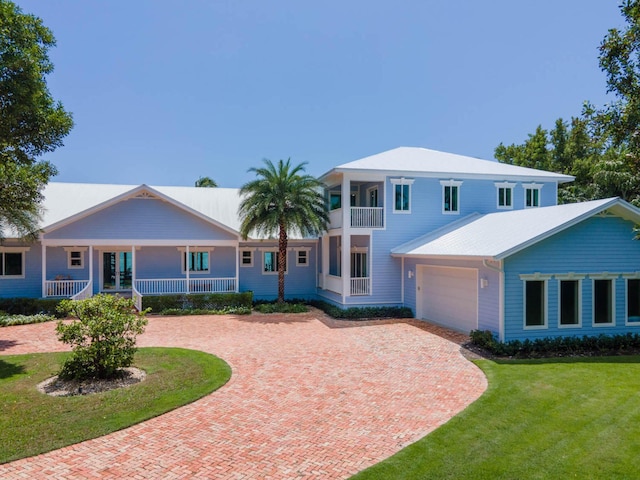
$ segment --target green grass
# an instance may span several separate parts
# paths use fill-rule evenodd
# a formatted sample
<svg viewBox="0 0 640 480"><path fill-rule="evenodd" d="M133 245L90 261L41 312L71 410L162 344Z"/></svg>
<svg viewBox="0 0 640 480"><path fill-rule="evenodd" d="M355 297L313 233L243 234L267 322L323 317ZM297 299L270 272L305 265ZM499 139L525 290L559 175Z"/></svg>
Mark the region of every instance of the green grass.
<svg viewBox="0 0 640 480"><path fill-rule="evenodd" d="M224 385L230 379L231 369L223 360L204 352L174 348L140 348L136 354L133 365L146 371L147 376L144 381L129 387L91 395L68 397L53 397L37 392L36 385L58 372L67 353L55 353L9 356L0 356L0 463L34 455L96 437L121 429L194 401Z"/></svg>
<svg viewBox="0 0 640 480"><path fill-rule="evenodd" d="M574 359L557 359L506 361L476 361L489 378L489 388L481 398L445 425L386 460L356 475L352 479L569 479L640 479L640 356Z"/></svg>

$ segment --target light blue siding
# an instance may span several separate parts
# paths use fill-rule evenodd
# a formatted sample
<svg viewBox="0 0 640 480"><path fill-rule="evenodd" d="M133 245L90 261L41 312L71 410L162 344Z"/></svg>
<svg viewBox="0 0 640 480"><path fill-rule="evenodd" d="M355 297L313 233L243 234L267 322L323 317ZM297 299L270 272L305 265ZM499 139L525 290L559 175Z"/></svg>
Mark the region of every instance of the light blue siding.
<svg viewBox="0 0 640 480"><path fill-rule="evenodd" d="M35 243L27 245L7 243L7 246L25 246L29 248L29 251L25 252L25 278L5 278L0 275L0 297L5 298L19 297L28 298L36 298L41 297L42 293L41 260L41 247L39 243Z"/></svg>
<svg viewBox="0 0 640 480"><path fill-rule="evenodd" d="M163 201L155 199L140 199L132 198L101 210L77 221L46 234L44 238L51 239L127 239L187 239L191 241L204 240L233 240L237 238L234 234L213 225L175 206Z"/></svg>
<svg viewBox="0 0 640 480"><path fill-rule="evenodd" d="M505 260L505 340L546 337L551 336L574 336L623 333L631 331L640 333L640 326L625 326L626 306L626 286L624 278L615 274L615 324L611 326L600 326L594 327L592 323L593 279L592 275L608 272L613 274L632 273L640 270L640 242L634 239L633 224L617 217L595 217L586 220ZM582 328L569 327L559 328L558 309L558 280L555 276L547 280L548 300L547 307L548 325L545 329L533 330L523 328L523 281L519 278L519 274L532 274L537 272L544 274L566 274L571 272L586 275L582 283Z"/></svg>

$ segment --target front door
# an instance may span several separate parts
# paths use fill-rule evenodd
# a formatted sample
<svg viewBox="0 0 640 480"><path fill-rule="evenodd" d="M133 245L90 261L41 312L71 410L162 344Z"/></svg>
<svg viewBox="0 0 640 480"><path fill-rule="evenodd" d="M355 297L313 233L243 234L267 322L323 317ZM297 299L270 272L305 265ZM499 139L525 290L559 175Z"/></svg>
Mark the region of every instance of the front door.
<svg viewBox="0 0 640 480"><path fill-rule="evenodd" d="M115 291L130 290L132 285L132 253L127 251L122 251L118 252L103 252L103 283L102 288L106 291Z"/></svg>

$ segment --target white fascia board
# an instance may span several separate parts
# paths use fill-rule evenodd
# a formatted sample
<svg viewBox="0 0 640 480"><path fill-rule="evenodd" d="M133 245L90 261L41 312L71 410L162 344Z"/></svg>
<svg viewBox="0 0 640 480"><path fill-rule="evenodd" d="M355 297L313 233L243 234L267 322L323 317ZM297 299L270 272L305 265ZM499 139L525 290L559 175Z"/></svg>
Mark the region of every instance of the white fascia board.
<svg viewBox="0 0 640 480"><path fill-rule="evenodd" d="M166 240L140 239L82 239L75 238L71 239L41 239L43 245L51 247L56 246L67 246L72 245L101 247L104 246L115 246L119 247L128 246L185 246L185 245L202 247L209 246L238 246L238 240L213 240L191 239L170 239Z"/></svg>
<svg viewBox="0 0 640 480"><path fill-rule="evenodd" d="M478 261L485 259L493 261L498 261L497 258L485 255L451 255L429 254L413 254L391 253L391 257L402 258L429 259L448 260Z"/></svg>

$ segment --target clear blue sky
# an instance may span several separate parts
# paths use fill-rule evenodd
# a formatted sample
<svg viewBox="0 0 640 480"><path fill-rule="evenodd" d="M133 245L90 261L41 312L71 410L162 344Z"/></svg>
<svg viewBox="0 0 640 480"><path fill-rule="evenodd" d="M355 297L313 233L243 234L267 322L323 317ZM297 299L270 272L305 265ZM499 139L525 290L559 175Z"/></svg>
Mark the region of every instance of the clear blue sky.
<svg viewBox="0 0 640 480"><path fill-rule="evenodd" d="M199 176L211 176L223 187L237 187L254 177L246 169L260 165L263 158L308 162L307 172L318 176L336 165L399 146L418 146L489 159L498 143L520 143L540 124L549 129L557 117L578 116L585 99L600 105L606 102L604 77L597 65L597 47L609 28L624 26L615 0L332 0L312 1L290 0L109 0L17 0L23 11L40 16L58 40L50 55L56 69L49 79L50 92L74 115L75 126L62 148L47 157L60 169L55 181L165 185L192 185Z"/></svg>

